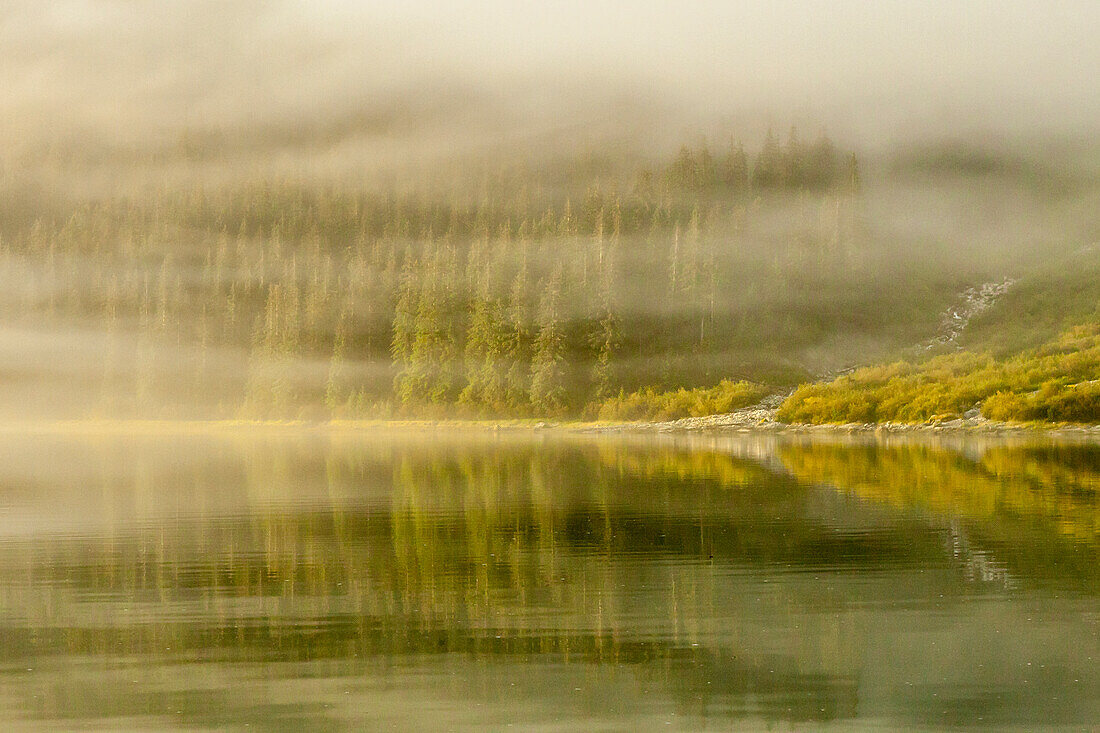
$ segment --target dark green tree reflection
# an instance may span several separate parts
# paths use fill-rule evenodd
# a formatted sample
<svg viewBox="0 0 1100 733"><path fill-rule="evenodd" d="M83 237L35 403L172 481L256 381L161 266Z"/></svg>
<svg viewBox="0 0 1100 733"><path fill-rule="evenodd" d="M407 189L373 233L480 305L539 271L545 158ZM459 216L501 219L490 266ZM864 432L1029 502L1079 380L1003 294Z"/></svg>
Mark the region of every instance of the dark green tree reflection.
<svg viewBox="0 0 1100 733"><path fill-rule="evenodd" d="M1077 616L1058 605L1047 620L1083 635L1097 606L1096 451L1090 447L991 447L976 456L925 445L877 447L764 440L655 440L467 438L422 435L252 440L181 438L109 440L37 439L4 455L5 534L0 542L0 656L11 717L67 720L72 725L109 719L190 725L423 724L423 710L434 709L459 728L469 704L501 724L573 719L576 724L678 722L693 727L737 721L820 723L872 718L965 725L998 715L1007 723L1055 713L1050 699L1098 679L1085 662L1096 640L1043 647L1062 672L1038 692L1001 667L1009 656L1038 651L1023 629L961 663L972 687L951 705L933 709L943 691L931 685L939 647L990 628L1011 631L1025 603L1034 618L1044 587L1074 591ZM1095 708L1095 695L1057 708L1058 719L1073 723ZM207 691L234 684L252 690L249 697ZM924 686L901 683L909 673L926 677Z"/></svg>

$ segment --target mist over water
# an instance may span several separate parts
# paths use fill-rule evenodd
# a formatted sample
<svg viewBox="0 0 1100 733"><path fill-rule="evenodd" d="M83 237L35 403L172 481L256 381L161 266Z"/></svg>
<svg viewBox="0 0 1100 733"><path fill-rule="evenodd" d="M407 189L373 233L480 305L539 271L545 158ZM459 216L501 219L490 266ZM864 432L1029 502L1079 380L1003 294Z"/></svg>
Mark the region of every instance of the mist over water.
<svg viewBox="0 0 1100 733"><path fill-rule="evenodd" d="M550 3L314 0L9 0L0 4L0 720L14 729L530 729L1066 730L1100 720L1100 542L1098 433L1100 388L1100 3L1088 2L569 0ZM994 437L990 419L1079 422L1061 432ZM788 428L778 421L879 423L876 434ZM709 433L665 435L668 420L742 420ZM901 438L883 422L927 423Z"/></svg>

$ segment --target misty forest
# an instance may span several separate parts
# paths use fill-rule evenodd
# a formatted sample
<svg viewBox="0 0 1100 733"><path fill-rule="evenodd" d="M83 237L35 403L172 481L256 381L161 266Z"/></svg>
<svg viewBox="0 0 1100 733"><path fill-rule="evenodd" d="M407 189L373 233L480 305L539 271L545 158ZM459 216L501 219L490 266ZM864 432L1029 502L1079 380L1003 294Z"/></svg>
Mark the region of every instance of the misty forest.
<svg viewBox="0 0 1100 733"><path fill-rule="evenodd" d="M981 731L1047 733L1094 729L1100 719L1100 77L1100 4L1094 0L828 0L558 0L554 2L399 0L0 0L0 730L250 731Z"/></svg>
<svg viewBox="0 0 1100 733"><path fill-rule="evenodd" d="M794 394L779 414L800 422L922 421L934 416L956 416L992 397L998 419L1097 420L1095 381L1065 393L1100 367L1096 310L1048 315L1086 341L1074 367L1013 380L1005 373L969 383L977 364L953 369L954 384L942 398L897 399L901 371L920 385L931 380L920 365L960 344L933 343L966 287L1031 272L1039 264L1034 245L980 243L959 252L955 233L921 239L896 231L896 214L874 189L941 182L971 184L982 198L967 216L994 218L1023 195L1045 210L1076 203L1095 190L1088 171L1045 176L1052 162L1020 160L954 144L896 155L868 182L858 153L836 145L823 130L807 137L793 125L782 137L769 126L758 144L697 142L641 155L591 148L539 163L483 159L382 181L266 173L221 182L180 176L130 190L59 192L7 165L0 223L0 268L8 285L2 294L6 327L30 334L59 333L75 342L86 360L54 375L65 388L31 390L42 374L13 372L8 386L26 384L38 411L52 416L295 419L430 417L543 417L617 420L664 419L729 412L846 368L901 358L905 366L880 374L868 370ZM216 137L187 134L134 166L200 166L226 153ZM43 167L95 166L95 155L45 151ZM1095 273L1100 255L1056 241L1055 250L1084 260L1085 272ZM1041 386L1052 398L1037 406L1023 404ZM962 222L980 233L984 222Z"/></svg>
<svg viewBox="0 0 1100 733"><path fill-rule="evenodd" d="M784 146L770 133L758 155L750 156L740 143L717 155L702 143L623 183L596 170L568 169L556 186L526 171L485 173L466 190L377 192L276 180L225 190L154 191L150 196L81 201L48 214L15 210L7 219L21 221L3 236L4 271L21 274L19 291L6 294L16 322L43 328L86 328L100 335L104 352L100 392L88 410L148 416L153 409L184 413L197 403L215 414L267 418L419 414L571 415L596 412L613 396L642 387L722 386L692 398L727 411L761 395L759 385L740 380L789 382L803 373L776 355L812 344L816 322L850 326L856 304L808 300L797 293L808 285L841 293L873 255L861 240L860 185L857 158L840 154L826 136L803 146L794 128ZM755 220L778 214L792 225L784 240L759 242Z"/></svg>

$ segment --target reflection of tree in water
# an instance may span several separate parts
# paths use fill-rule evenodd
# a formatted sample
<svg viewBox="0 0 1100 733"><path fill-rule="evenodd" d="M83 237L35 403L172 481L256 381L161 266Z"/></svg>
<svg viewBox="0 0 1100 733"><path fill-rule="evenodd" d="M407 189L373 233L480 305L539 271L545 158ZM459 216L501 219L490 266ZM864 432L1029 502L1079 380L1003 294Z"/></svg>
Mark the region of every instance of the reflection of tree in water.
<svg viewBox="0 0 1100 733"><path fill-rule="evenodd" d="M869 499L904 508L920 508L944 517L951 551L963 561L963 569L978 579L1004 580L1005 569L1027 581L1065 583L1084 590L1100 586L1100 445L992 446L976 457L928 445L860 446L823 443L787 444L779 450L784 464L800 481L831 485Z"/></svg>
<svg viewBox="0 0 1100 733"><path fill-rule="evenodd" d="M232 460L168 468L136 454L126 482L111 474L98 488L119 520L168 492L185 493L189 514L113 523L107 533L49 538L4 551L0 564L23 575L17 584L6 586L13 615L38 621L0 625L1 657L10 664L48 650L111 657L170 656L182 662L308 662L388 664L390 659L458 655L467 659L627 667L668 689L687 713L745 715L747 706L770 719L805 720L850 715L855 708L856 654L853 630L842 624L812 629L813 643L785 650L726 625L744 609L723 567L799 566L852 555L852 546L805 515L806 490L791 480L716 452L702 453L570 445L426 449L397 443L326 449L253 446ZM777 609L805 610L820 600L786 588L771 598ZM858 548L872 554L896 552L902 542Z"/></svg>
<svg viewBox="0 0 1100 733"><path fill-rule="evenodd" d="M790 475L714 450L578 441L471 443L332 441L316 444L248 442L204 461L169 460L149 450L103 451L100 475L80 486L100 506L105 521L95 531L41 536L2 547L0 657L9 667L40 665L43 654L258 666L278 677L280 665L315 664L333 675L388 674L396 663L464 665L460 683L477 695L494 682L489 670L511 664L536 678L560 668L592 670L602 681L622 675L673 700L682 715L798 721L840 719L857 713L862 638L850 615L820 612L844 601L811 580L817 574L894 568L960 568L962 580L1052 582L1086 591L1097 584L1095 531L1097 452L1090 447L989 448L975 458L926 446L781 445L778 453ZM847 488L859 497L942 516L930 524L904 512L857 531L837 531L819 483ZM89 711L89 698L60 699L60 688L36 704ZM754 585L775 572L807 578L807 582ZM51 500L51 486L41 484L18 496ZM187 704L149 694L130 705ZM859 601L872 603L875 589L863 586ZM206 700L194 699L196 721Z"/></svg>

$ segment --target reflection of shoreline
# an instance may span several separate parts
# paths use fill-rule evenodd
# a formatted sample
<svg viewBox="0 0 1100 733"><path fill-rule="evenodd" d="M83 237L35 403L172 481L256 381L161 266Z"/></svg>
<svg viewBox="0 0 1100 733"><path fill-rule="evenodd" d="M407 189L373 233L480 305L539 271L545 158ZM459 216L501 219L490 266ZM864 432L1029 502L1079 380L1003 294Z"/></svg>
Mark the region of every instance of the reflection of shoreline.
<svg viewBox="0 0 1100 733"><path fill-rule="evenodd" d="M132 435L285 434L354 435L434 433L521 435L623 435L644 436L656 434L821 438L831 440L849 436L880 441L891 439L943 437L971 440L1025 439L1051 439L1100 443L1100 425L1016 424L969 420L957 420L919 424L883 423L824 425L776 423L748 424L725 415L663 422L630 422L624 423L572 421L552 422L537 419L481 420L472 419L408 420L383 419L320 421L298 420L191 420L93 419L31 421L0 421L0 435Z"/></svg>
<svg viewBox="0 0 1100 733"><path fill-rule="evenodd" d="M804 435L692 433L665 434L486 431L303 431L295 424L264 423L265 431L240 430L246 423L226 423L224 433L149 431L117 433L23 433L0 440L0 457L5 465L0 484L15 507L0 526L0 537L31 536L36 528L86 532L102 526L117 532L133 522L255 512L260 505L339 508L341 516L359 506L385 507L417 520L408 527L427 529L436 513L461 511L479 536L497 532L503 519L534 510L538 526L562 529L577 511L626 512L635 519L656 504L671 518L697 514L700 502L725 501L718 514L754 512L761 505L788 506L802 487L828 487L877 504L989 524L1000 536L1007 530L1070 540L1083 549L1100 547L1100 449L1090 442L995 436L976 438L948 435ZM587 523L607 533L604 520Z"/></svg>
<svg viewBox="0 0 1100 733"><path fill-rule="evenodd" d="M798 481L830 486L864 499L904 509L921 509L948 517L987 524L989 533L1001 534L1006 524L1031 531L1041 527L1086 552L1100 546L1100 453L1094 445L1064 442L1019 444L992 442L982 445L961 445L906 443L864 445L815 442L800 444L789 442L778 448L782 463Z"/></svg>
<svg viewBox="0 0 1100 733"><path fill-rule="evenodd" d="M1100 441L1100 425L1016 424L975 420L956 420L918 424L898 423L866 423L832 424L745 423L729 416L720 415L701 418L689 418L667 422L577 425L564 425L568 429L599 433L649 433L654 432L785 435L830 436L856 435L869 436L918 436L941 435L982 438L991 437L1046 437Z"/></svg>
<svg viewBox="0 0 1100 733"><path fill-rule="evenodd" d="M529 676L566 667L624 671L684 714L722 719L740 714L745 699L767 720L830 720L857 715L860 645L857 625L818 612L824 591L809 576L828 557L847 568L909 566L940 548L931 532L898 543L876 537L855 545L803 509L812 495L789 478L717 451L603 442L506 445L484 440L470 443L321 441L270 441L206 443L229 450L200 461L175 463L182 446L198 447L199 439L77 441L64 438L26 441L48 456L75 460L58 445L103 452L103 464L121 469L94 480L63 475L29 493L25 501L49 512L73 492L108 513L102 525L34 535L0 545L2 620L0 660L12 667L37 668L42 649L106 657L240 665L308 663L345 666L359 676L373 665L463 663L475 677L490 665L522 661Z"/></svg>
<svg viewBox="0 0 1100 733"><path fill-rule="evenodd" d="M962 721L986 712L983 690L1010 691L1013 714L1034 709L1051 714L1003 662L1007 656L1073 669L1046 682L1067 699L1080 679L1089 682L1088 620L1057 627L1058 639L1077 638L1045 656L1044 621L1031 625L1036 589L1047 584L1093 600L1098 579L1095 547L1059 536L1043 507L1067 518L1060 492L1100 477L1100 448L1060 441L842 436L695 433L641 434L454 430L303 432L294 425L268 424L269 432L228 429L222 434L143 433L9 437L0 442L0 494L23 513L32 531L0 538L0 659L11 669L47 669L46 656L81 661L103 688L101 668L124 659L146 666L197 669L221 681L227 669L261 669L408 683L442 669L459 695L481 701L519 679L532 681L528 699L615 676L628 688L695 721L757 719L795 727L868 715L886 700L900 699L902 720L923 721L951 688L977 691L960 700ZM51 672L25 672L23 707L81 712L97 698L71 695L71 677L45 691ZM133 705L178 704L178 698L146 685ZM85 524L44 530L39 522L64 511ZM134 684L121 676L111 695L124 700ZM1041 499L1036 510L1014 497ZM943 497L943 513L928 507Z"/></svg>

